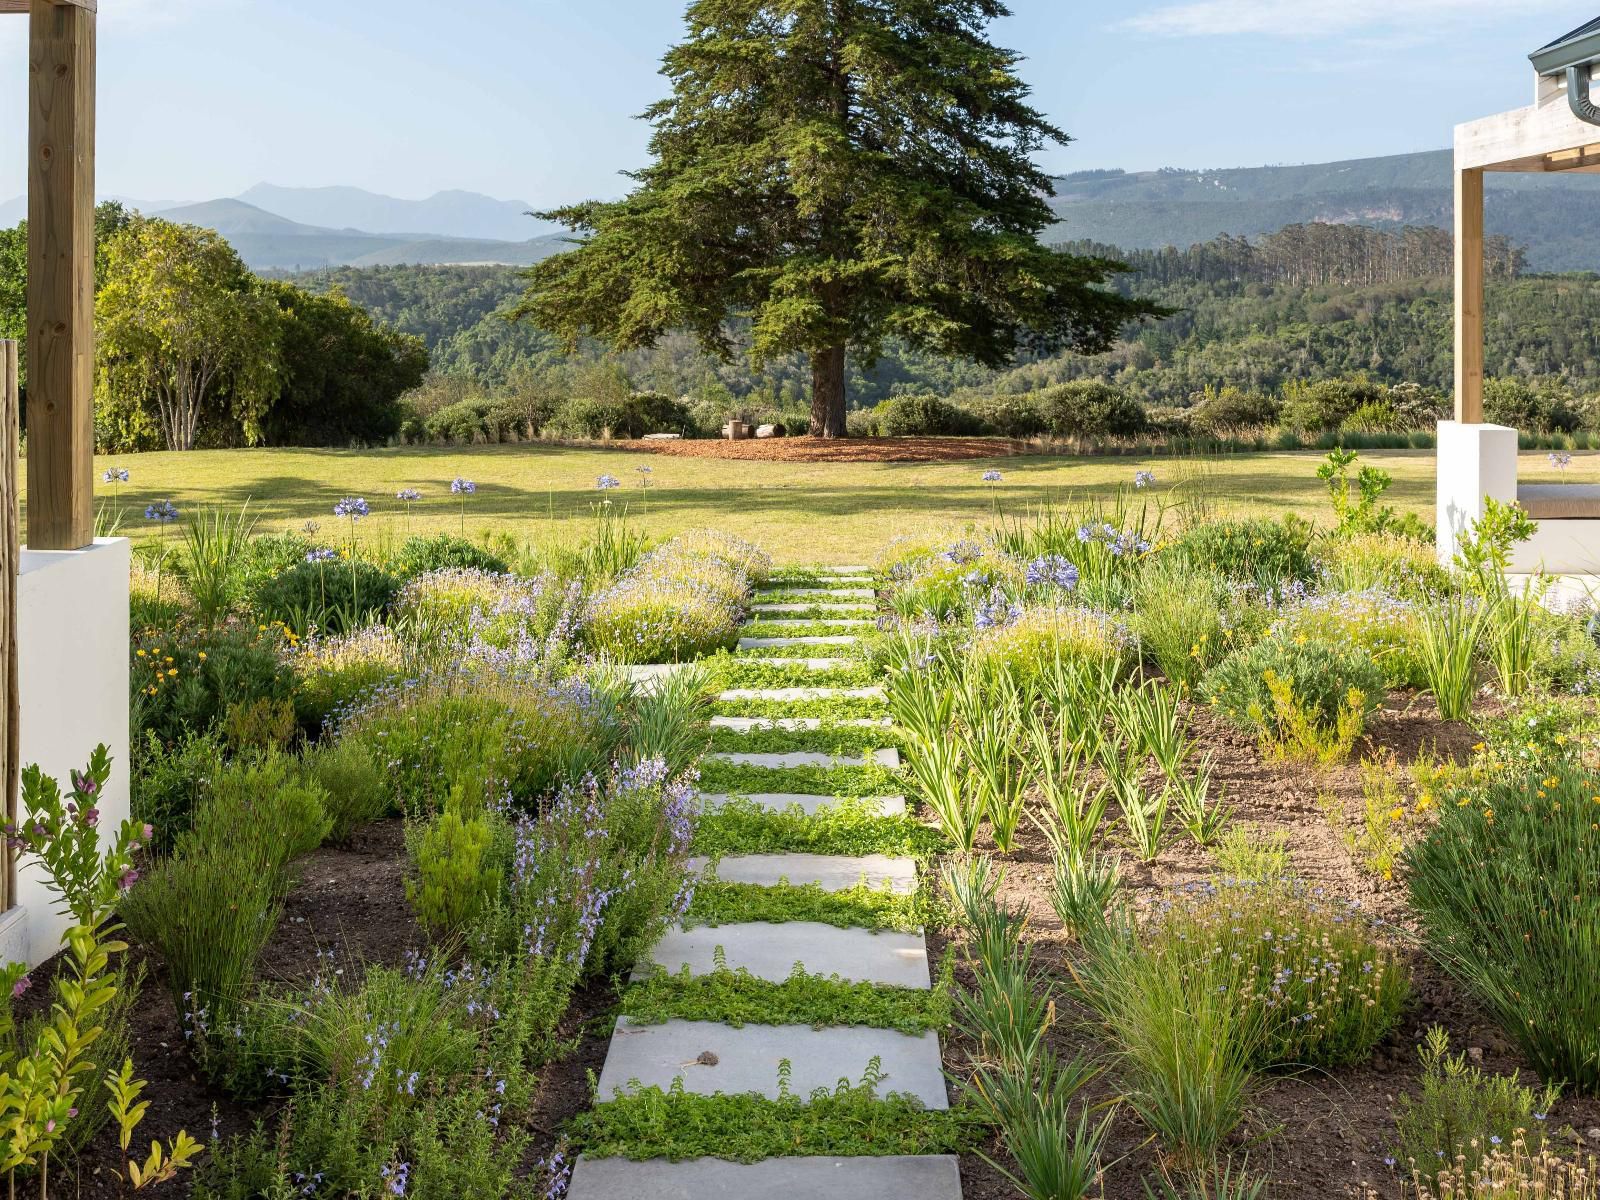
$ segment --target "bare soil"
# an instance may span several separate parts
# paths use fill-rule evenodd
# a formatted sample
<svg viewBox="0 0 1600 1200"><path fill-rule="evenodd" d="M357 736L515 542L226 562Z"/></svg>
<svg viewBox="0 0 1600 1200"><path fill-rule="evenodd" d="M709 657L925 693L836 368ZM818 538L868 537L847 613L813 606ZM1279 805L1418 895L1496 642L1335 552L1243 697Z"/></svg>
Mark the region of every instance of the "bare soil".
<svg viewBox="0 0 1600 1200"><path fill-rule="evenodd" d="M1257 1096L1255 1115L1236 1136L1236 1150L1271 1181L1266 1194L1274 1200L1321 1200L1328 1197L1411 1196L1398 1174L1383 1162L1394 1150L1393 1105L1402 1092L1416 1093L1421 1075L1416 1048L1428 1026L1445 1026L1455 1050L1466 1050L1489 1071L1523 1073L1523 1083L1538 1082L1515 1047L1476 1005L1421 950L1403 879L1386 881L1364 872L1317 801L1331 794L1353 823L1363 808L1359 759L1392 751L1403 765L1425 754L1462 760L1478 737L1465 723L1440 721L1431 700L1394 695L1373 720L1368 735L1349 762L1327 770L1263 760L1254 743L1205 709L1192 713L1198 751L1215 757L1216 776L1236 819L1287 836L1293 874L1330 894L1355 900L1385 924L1412 971L1412 998L1402 1020L1369 1061L1349 1069L1270 1076ZM1002 900L1027 911L1037 962L1064 983L1074 945L1062 930L1049 902L1051 851L1042 836L1026 821L1022 846L1006 859ZM1149 1132L1125 1109L1114 1124L1104 1181L1106 1200L1146 1200L1143 1181L1160 1170L1160 1156ZM1216 874L1209 852L1176 838L1151 865L1123 860L1128 886L1145 895ZM1600 1099L1566 1096L1549 1116L1556 1149L1582 1146L1584 1132L1600 1126ZM1102 1057L1107 1044L1089 1014L1066 1003L1052 1034L1058 1054ZM961 1164L967 1200L999 1200L1019 1194L983 1155L967 1155ZM959 1077L968 1053L958 1033L946 1042L946 1068ZM1109 1101L1117 1096L1114 1075L1108 1070L1090 1087L1090 1100ZM983 1150L987 1157L1014 1171L998 1141ZM1590 1138L1584 1149L1600 1153L1600 1139Z"/></svg>

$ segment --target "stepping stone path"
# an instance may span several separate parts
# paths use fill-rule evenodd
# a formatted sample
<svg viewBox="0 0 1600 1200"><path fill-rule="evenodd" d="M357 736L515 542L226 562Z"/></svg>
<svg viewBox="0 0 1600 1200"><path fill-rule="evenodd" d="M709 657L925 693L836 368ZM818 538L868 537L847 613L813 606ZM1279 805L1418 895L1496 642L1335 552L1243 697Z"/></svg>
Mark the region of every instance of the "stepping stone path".
<svg viewBox="0 0 1600 1200"><path fill-rule="evenodd" d="M938 1035L934 1030L915 1036L873 1027L746 1026L736 1028L713 1021L674 1020L645 1026L620 1018L599 1081L599 1104L637 1085L668 1088L678 1079L686 1092L777 1095L780 1062L790 1063L789 1092L797 1096L860 1078L876 1057L884 1077L879 1091L913 1094L932 1110L949 1107ZM745 1200L772 1195L788 1200L961 1200L959 1165L954 1155L847 1158L781 1157L745 1165L711 1157L682 1162L580 1158L568 1192L572 1200ZM904 987L931 987L927 948L923 933L845 929L814 922L748 923L670 929L635 971L636 977L659 968L702 975L721 963L775 983L787 979L798 961L807 972ZM909 895L919 885L914 861L881 855L853 857L774 853L691 860L690 870L728 882L765 886L813 884L833 892L864 883ZM819 587L770 586L783 601L752 606L754 620L783 620L782 614L817 611L816 623L871 625L873 593L865 566L818 568ZM818 686L727 690L719 699L797 702L838 697L882 699L882 687L827 687L824 674L842 660L766 658L762 662L804 666L819 673ZM899 752L888 747L856 755L836 755L820 749L770 753L719 753L711 757L781 770L872 761L897 769ZM816 731L824 724L818 717L715 717L711 724L726 729ZM760 807L779 810L797 806L812 815L838 802L835 796L773 791L742 798ZM739 649L851 643L853 636L808 636L801 630L788 637L742 638ZM868 799L886 817L907 811L903 795ZM706 812L728 803L728 795L703 793L698 799ZM862 728L888 728L888 718L860 718L847 723ZM860 620L838 618L844 612L863 613Z"/></svg>

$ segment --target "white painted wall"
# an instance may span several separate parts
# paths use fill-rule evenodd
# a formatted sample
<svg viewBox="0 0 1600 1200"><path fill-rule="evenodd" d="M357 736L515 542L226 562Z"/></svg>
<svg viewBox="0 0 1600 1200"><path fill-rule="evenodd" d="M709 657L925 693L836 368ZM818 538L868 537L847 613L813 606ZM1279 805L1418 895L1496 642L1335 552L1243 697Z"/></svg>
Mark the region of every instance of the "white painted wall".
<svg viewBox="0 0 1600 1200"><path fill-rule="evenodd" d="M1457 541L1483 513L1485 496L1510 504L1517 496L1517 430L1498 425L1440 421L1437 428L1436 457L1437 470L1436 505L1437 550L1440 562L1448 567L1457 552Z"/></svg>
<svg viewBox="0 0 1600 1200"><path fill-rule="evenodd" d="M83 768L96 744L105 743L112 757L112 774L99 804L101 844L107 844L129 814L130 793L128 648L130 548L127 538L97 539L92 547L74 551L22 551L18 585L17 631L21 763L35 763L68 788L71 770ZM34 965L54 955L69 921L58 913L52 896L43 888L38 860L25 854L18 862L18 909L0 915L0 956Z"/></svg>

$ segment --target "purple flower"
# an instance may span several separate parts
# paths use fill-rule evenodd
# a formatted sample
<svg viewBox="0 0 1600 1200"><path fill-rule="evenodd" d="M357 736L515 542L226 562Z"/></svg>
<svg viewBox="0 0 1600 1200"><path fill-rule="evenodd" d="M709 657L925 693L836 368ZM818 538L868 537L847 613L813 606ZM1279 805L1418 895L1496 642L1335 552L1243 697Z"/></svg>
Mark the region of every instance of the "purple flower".
<svg viewBox="0 0 1600 1200"><path fill-rule="evenodd" d="M124 891L130 890L139 877L139 872L135 869L131 867L123 872L119 879L119 888Z"/></svg>
<svg viewBox="0 0 1600 1200"><path fill-rule="evenodd" d="M1002 475L1000 471L995 469L985 470L982 476L983 482L999 483L1002 479Z"/></svg>
<svg viewBox="0 0 1600 1200"><path fill-rule="evenodd" d="M465 495L472 494L476 491L476 486L475 482L461 477L456 477L451 484L451 493L457 495Z"/></svg>
<svg viewBox="0 0 1600 1200"><path fill-rule="evenodd" d="M353 520L358 520L370 515L370 509L365 499L358 497L345 497L336 503L333 511L335 516L342 517L349 517Z"/></svg>
<svg viewBox="0 0 1600 1200"><path fill-rule="evenodd" d="M103 474L102 478L105 483L117 483L126 482L131 478L127 469L113 467L107 469Z"/></svg>
<svg viewBox="0 0 1600 1200"><path fill-rule="evenodd" d="M403 1162L392 1168L386 1166L382 1169L381 1174L387 1191L394 1196L405 1196L409 1174L409 1163Z"/></svg>
<svg viewBox="0 0 1600 1200"><path fill-rule="evenodd" d="M1571 464L1572 458L1571 452L1561 451L1553 451L1548 454L1548 459L1551 466L1559 470L1564 470Z"/></svg>
<svg viewBox="0 0 1600 1200"><path fill-rule="evenodd" d="M413 488L406 488L396 492L396 499L403 502L409 503L420 500L423 494L417 489Z"/></svg>
<svg viewBox="0 0 1600 1200"><path fill-rule="evenodd" d="M1155 481L1155 476L1153 472L1148 470L1139 470L1134 477L1134 485L1136 489L1143 489L1154 485Z"/></svg>
<svg viewBox="0 0 1600 1200"><path fill-rule="evenodd" d="M338 556L336 551L330 548L322 548L309 551L305 556L305 562L310 563L318 563L336 560Z"/></svg>
<svg viewBox="0 0 1600 1200"><path fill-rule="evenodd" d="M145 511L145 519L165 524L178 520L179 512L170 500L163 499L148 506Z"/></svg>
<svg viewBox="0 0 1600 1200"><path fill-rule="evenodd" d="M620 486L620 480L609 474L602 474L597 478L596 485L597 489L602 490L609 490L614 489Z"/></svg>
<svg viewBox="0 0 1600 1200"><path fill-rule="evenodd" d="M12 991L12 997L17 998L23 995L31 985L31 980L28 974L24 974L13 984Z"/></svg>
<svg viewBox="0 0 1600 1200"><path fill-rule="evenodd" d="M1071 590L1077 586L1080 576L1078 568L1063 556L1052 554L1039 557L1027 565L1026 580L1029 586L1052 586L1065 590Z"/></svg>

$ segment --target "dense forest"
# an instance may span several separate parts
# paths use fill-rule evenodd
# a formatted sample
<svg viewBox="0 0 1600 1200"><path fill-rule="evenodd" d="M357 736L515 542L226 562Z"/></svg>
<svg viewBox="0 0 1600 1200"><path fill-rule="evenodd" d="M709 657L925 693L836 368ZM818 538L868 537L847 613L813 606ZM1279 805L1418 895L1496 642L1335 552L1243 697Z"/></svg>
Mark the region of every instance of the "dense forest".
<svg viewBox="0 0 1600 1200"><path fill-rule="evenodd" d="M1009 370L996 371L891 347L877 364L851 363L851 406L869 407L893 395L928 394L969 399L992 393L1013 394L1072 380L1098 379L1115 384L1148 405L1186 407L1205 389L1277 390L1290 381L1364 375L1378 382L1447 390L1452 370L1450 235L1428 226L1386 232L1356 225L1295 225L1257 240L1223 237L1182 250L1128 251L1092 243L1067 244L1069 251L1117 256L1130 267L1117 286L1170 307L1172 316L1132 329L1110 353L1089 358L1063 355L1021 360ZM340 268L295 277L312 292L337 288L380 320L426 341L436 375L455 379L449 396L459 400L462 387L494 393L536 382L567 391L578 377L599 367L627 378L634 388L705 401L730 400L763 411L799 408L808 376L803 361L779 362L756 374L741 358L721 363L700 353L689 338L668 336L655 350L615 354L587 345L575 358L562 355L549 336L501 315L521 292L521 272L503 267ZM1519 249L1503 239L1489 239L1486 368L1493 375L1533 378L1556 377L1578 393L1600 391L1600 275L1525 275Z"/></svg>

